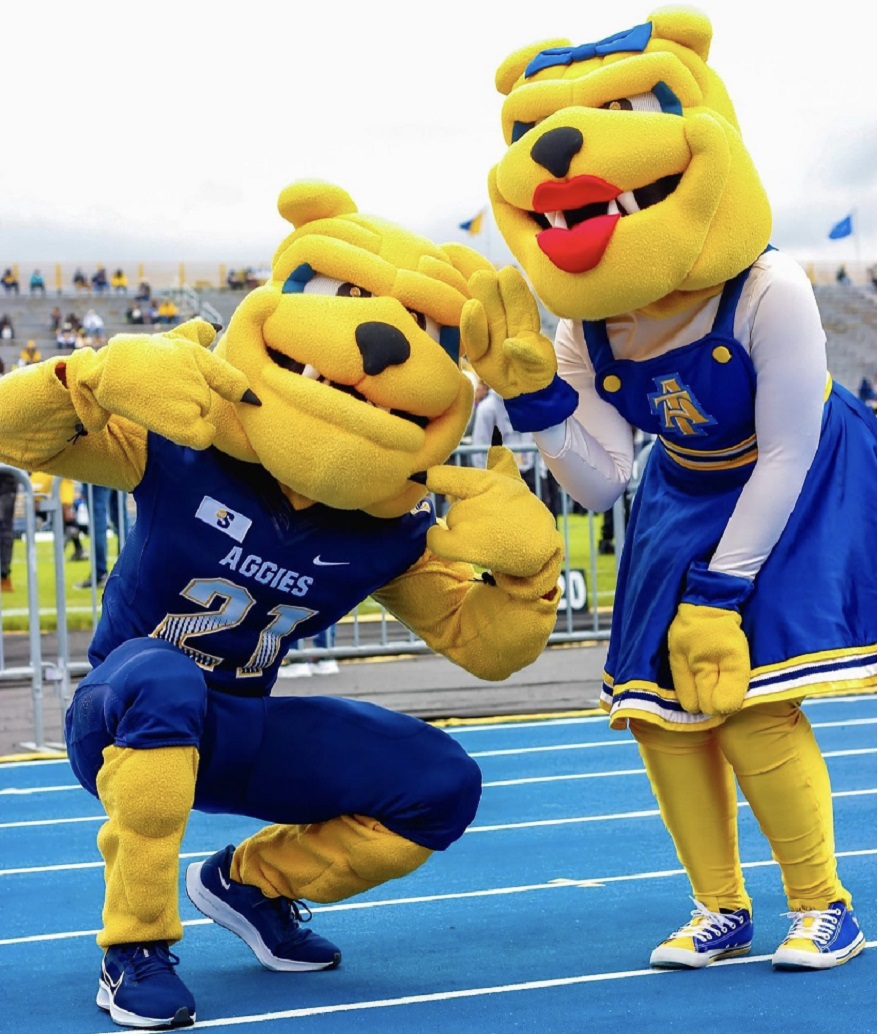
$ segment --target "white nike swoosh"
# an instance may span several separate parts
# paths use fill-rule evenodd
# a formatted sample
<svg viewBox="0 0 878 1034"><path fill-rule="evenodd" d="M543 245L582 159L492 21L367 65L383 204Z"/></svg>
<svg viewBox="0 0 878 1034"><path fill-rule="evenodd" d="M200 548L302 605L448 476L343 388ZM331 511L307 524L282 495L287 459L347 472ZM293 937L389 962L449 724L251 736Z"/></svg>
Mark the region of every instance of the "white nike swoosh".
<svg viewBox="0 0 878 1034"><path fill-rule="evenodd" d="M221 871L218 874L220 882L225 890L229 890L231 886L230 882L226 880Z"/></svg>
<svg viewBox="0 0 878 1034"><path fill-rule="evenodd" d="M104 981L111 995L115 995L122 983L124 978L124 971L122 971L116 981L112 980L106 970L105 966L102 966L103 970L103 975Z"/></svg>
<svg viewBox="0 0 878 1034"><path fill-rule="evenodd" d="M351 562L335 562L325 561L321 559L319 555L313 559L314 566L348 566Z"/></svg>

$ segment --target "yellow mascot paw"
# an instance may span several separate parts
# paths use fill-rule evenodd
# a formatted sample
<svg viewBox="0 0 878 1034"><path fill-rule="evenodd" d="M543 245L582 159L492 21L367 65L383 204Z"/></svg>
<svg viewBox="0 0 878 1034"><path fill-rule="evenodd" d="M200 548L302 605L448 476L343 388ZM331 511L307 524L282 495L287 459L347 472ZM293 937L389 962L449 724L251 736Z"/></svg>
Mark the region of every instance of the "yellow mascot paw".
<svg viewBox="0 0 878 1034"><path fill-rule="evenodd" d="M180 444L203 450L212 443L216 428L207 418L214 393L229 401L258 403L244 374L208 349L216 335L213 325L195 318L164 334L122 334L114 336L106 347L98 351L85 349L73 354L67 362L67 383L75 409L89 431L101 430L111 414L119 415Z"/></svg>
<svg viewBox="0 0 878 1034"><path fill-rule="evenodd" d="M461 319L461 337L463 350L481 379L505 399L535 392L547 387L553 380L557 367L553 345L540 331L540 319L536 302L521 273L512 266L498 272L479 270L471 275L468 286L473 297L465 304Z"/></svg>
<svg viewBox="0 0 878 1034"><path fill-rule="evenodd" d="M711 715L730 715L741 709L750 680L750 659L748 642L741 628L741 616L736 611L682 602L679 607L668 633L669 659L677 697L687 712Z"/></svg>
<svg viewBox="0 0 878 1034"><path fill-rule="evenodd" d="M444 465L428 470L427 488L434 493L456 497L448 512L445 527L436 524L428 533L428 546L437 555L450 561L460 561L487 568L501 587L519 599L537 599L552 591L557 581L563 552L563 541L551 513L522 480L513 453L501 446L491 446L487 470Z"/></svg>

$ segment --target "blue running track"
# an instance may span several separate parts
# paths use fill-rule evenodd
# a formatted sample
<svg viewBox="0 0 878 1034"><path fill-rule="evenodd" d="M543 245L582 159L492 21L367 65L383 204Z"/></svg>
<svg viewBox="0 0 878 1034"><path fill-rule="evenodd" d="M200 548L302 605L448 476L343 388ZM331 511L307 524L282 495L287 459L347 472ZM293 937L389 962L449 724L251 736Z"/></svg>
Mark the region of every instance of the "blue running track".
<svg viewBox="0 0 878 1034"><path fill-rule="evenodd" d="M571 1034L619 1031L629 1034L699 1031L705 1034L875 1031L876 1000L876 698L852 695L805 705L832 774L839 865L868 942L861 956L830 972L774 972L768 960L789 927L778 869L748 807L740 809L741 847L757 927L751 955L694 972L649 970L650 949L689 917L689 887L660 819L634 743L628 734L611 732L604 716L459 726L451 732L481 764L485 785L479 816L462 840L412 875L350 901L314 909L314 927L343 947L344 959L338 971L285 975L264 970L240 940L198 914L182 890L184 866L257 829L252 821L193 814L181 855L181 903L185 929L179 972L198 1000L198 1029L269 1034L358 1034L396 1030L412 1034ZM106 1034L120 1029L94 1004L101 954L95 942L102 899L102 864L94 841L103 816L99 803L77 786L66 759L0 764L0 901L4 923L0 945L0 1030L16 1034Z"/></svg>

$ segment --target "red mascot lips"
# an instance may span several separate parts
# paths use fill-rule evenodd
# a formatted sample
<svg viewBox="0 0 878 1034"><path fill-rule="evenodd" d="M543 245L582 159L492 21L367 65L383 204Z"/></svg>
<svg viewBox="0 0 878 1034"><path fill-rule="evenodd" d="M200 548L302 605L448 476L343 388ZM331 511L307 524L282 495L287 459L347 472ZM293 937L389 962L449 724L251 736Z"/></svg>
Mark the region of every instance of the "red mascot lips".
<svg viewBox="0 0 878 1034"><path fill-rule="evenodd" d="M550 215L551 228L544 230L537 235L537 244L557 268L572 274L582 273L595 267L601 260L620 217L618 210L609 213L608 208L621 192L619 188L601 178L583 175L564 182L548 182L539 185L534 192L533 205L536 212Z"/></svg>

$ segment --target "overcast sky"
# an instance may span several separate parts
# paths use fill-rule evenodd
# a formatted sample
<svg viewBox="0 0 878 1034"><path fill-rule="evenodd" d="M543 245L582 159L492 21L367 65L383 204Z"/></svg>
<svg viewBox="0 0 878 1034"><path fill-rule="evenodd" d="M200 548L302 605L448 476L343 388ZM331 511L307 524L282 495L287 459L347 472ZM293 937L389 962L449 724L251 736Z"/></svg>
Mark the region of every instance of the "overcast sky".
<svg viewBox="0 0 878 1034"><path fill-rule="evenodd" d="M498 261L507 255L491 222L479 237L467 238L457 225L486 206L486 173L504 151L493 72L508 53L528 43L566 36L576 45L646 21L654 5L626 0L601 5L581 0L370 0L232 2L91 0L87 4L44 0L5 5L2 21L5 147L0 170L0 262L98 261L168 259L267 260L288 228L275 209L281 187L298 178L328 179L348 189L361 210L390 218L438 240L467 240ZM775 215L773 242L801 259L873 261L876 251L876 0L828 0L796 5L774 0L702 0L715 29L710 62L727 83L748 145L771 198ZM828 241L829 228L853 211L856 233L846 240Z"/></svg>

